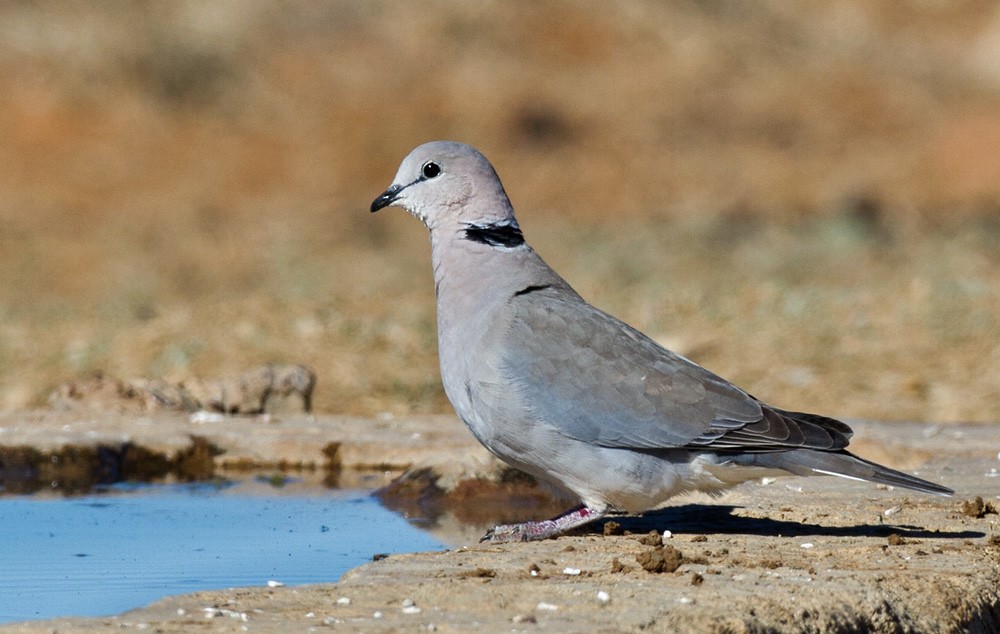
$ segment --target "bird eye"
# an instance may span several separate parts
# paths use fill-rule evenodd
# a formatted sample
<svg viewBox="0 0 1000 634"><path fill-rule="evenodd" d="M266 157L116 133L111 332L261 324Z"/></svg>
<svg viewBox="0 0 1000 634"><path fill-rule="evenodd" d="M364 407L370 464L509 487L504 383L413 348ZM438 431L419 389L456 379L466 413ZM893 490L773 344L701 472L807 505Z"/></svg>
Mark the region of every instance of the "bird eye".
<svg viewBox="0 0 1000 634"><path fill-rule="evenodd" d="M433 161L429 161L424 163L422 167L422 173L425 178L433 178L437 176L441 173L441 169L439 165Z"/></svg>

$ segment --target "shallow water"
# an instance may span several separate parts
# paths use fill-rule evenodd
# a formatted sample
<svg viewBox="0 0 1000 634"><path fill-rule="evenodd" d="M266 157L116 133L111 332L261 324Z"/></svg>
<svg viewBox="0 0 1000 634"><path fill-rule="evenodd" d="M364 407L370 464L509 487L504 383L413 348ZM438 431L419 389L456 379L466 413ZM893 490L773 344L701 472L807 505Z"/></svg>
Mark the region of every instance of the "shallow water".
<svg viewBox="0 0 1000 634"><path fill-rule="evenodd" d="M371 560L373 554L439 549L443 545L382 506L364 491L262 492L254 485L160 485L111 488L102 494L70 498L13 497L0 499L0 622L68 616L112 615L170 595L224 587L265 585L272 580L289 585L336 581L346 570Z"/></svg>

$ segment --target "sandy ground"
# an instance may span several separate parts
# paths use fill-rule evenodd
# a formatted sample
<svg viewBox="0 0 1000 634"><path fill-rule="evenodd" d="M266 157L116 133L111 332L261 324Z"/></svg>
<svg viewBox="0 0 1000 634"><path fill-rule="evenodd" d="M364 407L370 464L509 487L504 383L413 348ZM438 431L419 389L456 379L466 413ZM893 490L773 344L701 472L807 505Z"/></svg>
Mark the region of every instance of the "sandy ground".
<svg viewBox="0 0 1000 634"><path fill-rule="evenodd" d="M612 518L618 523L543 542L497 546L478 545L477 538L490 520L488 507L478 525L459 522L462 504L423 518L451 550L390 556L348 572L336 583L297 587L227 589L169 598L113 618L56 620L8 625L0 631L21 632L151 630L161 632L214 631L307 631L314 628L350 631L640 631L756 632L761 631L989 632L1000 626L1000 526L990 507L1000 506L1000 459L994 426L855 423L857 452L956 488L955 498L931 497L832 478L789 478L743 485L714 500L700 495L680 496L668 508L640 517ZM111 445L126 441L169 451L186 446L195 432L222 451L215 463L330 462L323 448L334 442L343 466L377 466L394 471L411 465L417 472L428 466L443 487L459 490L471 479L488 491L494 468L457 420L445 416L388 420L302 416L268 420L226 418L200 423L182 415L142 419L41 412L0 417L0 446L30 443L44 450L68 443ZM497 506L495 498L467 499L465 505ZM672 531L661 549L659 541L639 536ZM640 562L652 567L662 558L666 571L650 572ZM984 507L967 503L981 495Z"/></svg>

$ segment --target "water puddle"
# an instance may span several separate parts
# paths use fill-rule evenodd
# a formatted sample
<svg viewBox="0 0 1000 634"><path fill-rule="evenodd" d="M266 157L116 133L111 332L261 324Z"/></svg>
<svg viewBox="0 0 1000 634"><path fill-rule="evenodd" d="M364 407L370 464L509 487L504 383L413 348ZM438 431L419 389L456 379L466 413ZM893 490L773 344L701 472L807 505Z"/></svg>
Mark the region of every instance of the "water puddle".
<svg viewBox="0 0 1000 634"><path fill-rule="evenodd" d="M312 486L274 488L266 480L250 479L241 482L162 485L111 486L96 494L79 497L0 497L0 623L63 616L96 616L116 614L170 595L237 586L259 586L274 581L290 585L336 581L345 571L372 559L373 554L440 549L443 544L384 507L364 490L333 490Z"/></svg>

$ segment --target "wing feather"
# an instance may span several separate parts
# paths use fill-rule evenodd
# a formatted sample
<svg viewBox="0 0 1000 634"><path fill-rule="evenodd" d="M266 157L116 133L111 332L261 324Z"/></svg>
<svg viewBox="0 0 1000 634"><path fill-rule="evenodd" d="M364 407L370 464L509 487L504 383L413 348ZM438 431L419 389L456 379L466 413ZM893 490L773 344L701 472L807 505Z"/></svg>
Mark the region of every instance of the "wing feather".
<svg viewBox="0 0 1000 634"><path fill-rule="evenodd" d="M600 446L651 450L681 447L695 447L720 451L768 452L803 447L832 451L846 447L851 431L848 426L831 418L771 408L723 379L663 347L631 327L586 303L568 288L553 287L511 298L513 318L502 338L500 370L535 416L572 438Z"/></svg>

